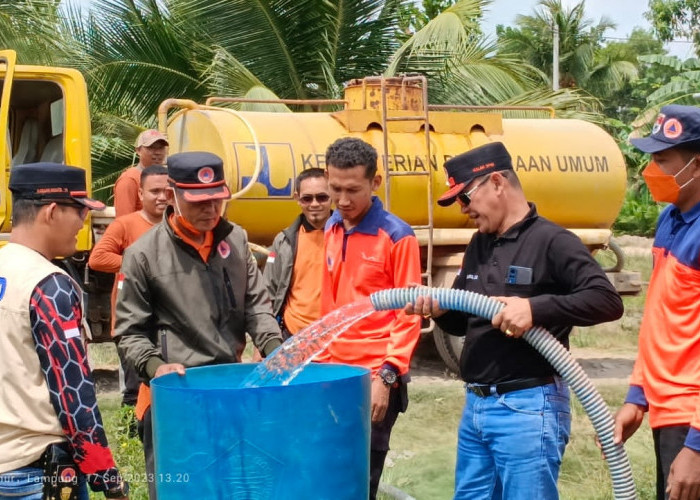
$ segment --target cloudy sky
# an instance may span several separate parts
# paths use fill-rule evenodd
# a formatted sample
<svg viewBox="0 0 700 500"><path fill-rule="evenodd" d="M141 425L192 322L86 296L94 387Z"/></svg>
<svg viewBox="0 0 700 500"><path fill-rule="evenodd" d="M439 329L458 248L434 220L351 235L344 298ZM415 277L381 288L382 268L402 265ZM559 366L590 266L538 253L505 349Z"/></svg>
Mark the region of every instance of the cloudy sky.
<svg viewBox="0 0 700 500"><path fill-rule="evenodd" d="M597 21L603 16L610 18L617 26L616 30L607 32L608 37L624 39L629 35L634 27L638 26L649 28L651 24L642 16L648 8L648 0L585 0L587 17ZM497 24L513 25L517 14L531 14L540 0L492 0L485 17L483 26L485 33L495 36L495 28ZM668 44L667 48L671 54L684 59L693 55L692 44L680 41ZM89 6L92 0L68 0L82 5ZM565 5L574 6L579 0L562 0Z"/></svg>

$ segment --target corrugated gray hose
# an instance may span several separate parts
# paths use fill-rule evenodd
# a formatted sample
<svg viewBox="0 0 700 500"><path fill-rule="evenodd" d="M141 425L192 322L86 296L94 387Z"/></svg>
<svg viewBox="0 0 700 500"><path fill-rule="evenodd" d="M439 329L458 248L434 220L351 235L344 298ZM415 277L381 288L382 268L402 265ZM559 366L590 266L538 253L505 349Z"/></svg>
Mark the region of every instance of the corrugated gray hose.
<svg viewBox="0 0 700 500"><path fill-rule="evenodd" d="M614 498L617 500L636 499L636 492L630 464L623 445L613 444L614 420L606 404L581 367L561 343L542 327L534 327L524 333L523 338L535 348L549 362L568 384L579 400L590 419L600 442L611 474ZM462 290L439 288L416 287L391 289L375 292L370 297L375 310L402 309L407 303L415 301L418 296L427 296L437 299L441 309L460 311L490 319L504 307L502 303L484 295Z"/></svg>

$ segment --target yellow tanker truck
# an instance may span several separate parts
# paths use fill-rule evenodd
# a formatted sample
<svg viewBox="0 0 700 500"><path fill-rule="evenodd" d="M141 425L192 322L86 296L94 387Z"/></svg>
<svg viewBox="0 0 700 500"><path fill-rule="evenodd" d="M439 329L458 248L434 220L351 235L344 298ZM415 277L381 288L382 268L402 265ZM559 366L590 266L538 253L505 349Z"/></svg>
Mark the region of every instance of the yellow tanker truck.
<svg viewBox="0 0 700 500"><path fill-rule="evenodd" d="M528 198L537 204L540 213L576 233L591 250L606 248L626 190L626 170L623 157L614 140L598 126L579 120L555 119L552 110L540 108L479 108L459 106L429 106L426 83L423 77L384 78L372 77L348 83L344 99L331 101L272 101L278 105L303 106L310 110L330 106L336 111L279 112L240 112L229 107L246 99L212 98L202 105L186 100L167 100L159 107L159 126L168 136L171 153L192 150L207 150L224 158L227 179L236 198L225 208L228 218L247 229L250 241L264 246L299 213L293 198L293 180L304 168L323 167L325 147L341 136L357 136L374 145L380 155L380 171L384 181L379 193L387 208L412 225L422 245L425 284L449 287L461 263L461 256L474 231L457 206L442 208L434 202L447 185L443 167L444 160L489 141L502 141L508 148ZM81 74L71 69L16 65L13 50L0 52L0 78L3 82L0 108L0 157L4 158L4 168L0 170L0 244L6 240L10 229L11 207L7 185L10 166L35 161L63 161L86 169L90 180L90 123L85 82ZM65 264L83 281L90 295L89 318L97 338L109 339L109 285L96 283L84 264L93 242L92 221L89 217L79 237L78 254ZM433 332L438 350L449 367L456 370L462 340L445 334L430 324L423 331ZM540 117L508 119L503 114L513 111ZM634 279L620 285L634 288Z"/></svg>
<svg viewBox="0 0 700 500"><path fill-rule="evenodd" d="M169 137L171 153L190 150L210 150L223 158L230 187L238 195L227 207L227 215L246 229L252 242L268 245L276 233L291 223L300 210L293 199L293 178L305 168L324 167L324 149L338 137L356 136L375 146L380 155L380 173L385 180L379 194L387 208L413 226L422 247L425 284L451 287L465 248L475 230L456 204L448 208L439 207L435 201L448 184L442 164L451 157L490 141L502 141L512 154L514 165L528 198L537 204L539 213L575 232L592 251L606 247L611 237L610 229L621 207L626 189L626 170L623 157L615 141L599 127L581 120L555 119L552 110L544 108L478 108L462 106L428 106L426 81L423 77L384 78L376 77L349 82L342 101L281 101L285 104L304 106L343 106L338 112L240 112L223 106L250 101L245 99L210 98L203 106L187 100L167 100L159 107L159 127ZM439 352L450 369L457 370L462 339L450 336L430 324L423 331L432 332ZM618 273L612 278L628 291L634 291L636 281ZM530 113L540 118L504 119L504 112Z"/></svg>

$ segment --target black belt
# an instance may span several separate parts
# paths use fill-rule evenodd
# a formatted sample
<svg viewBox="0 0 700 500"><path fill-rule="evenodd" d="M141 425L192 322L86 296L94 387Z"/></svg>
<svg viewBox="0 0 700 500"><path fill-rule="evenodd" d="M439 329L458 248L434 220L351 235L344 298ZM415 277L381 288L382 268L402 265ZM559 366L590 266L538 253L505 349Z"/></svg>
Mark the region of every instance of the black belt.
<svg viewBox="0 0 700 500"><path fill-rule="evenodd" d="M47 446L47 447L38 459L31 463L23 467L29 467L36 468L45 469L47 459L53 446L57 446L61 448L65 451L68 452L67 446L61 443L55 443Z"/></svg>
<svg viewBox="0 0 700 500"><path fill-rule="evenodd" d="M549 376L547 377L541 377L522 379L493 384L475 384L467 383L467 390L481 397L491 396L495 389L495 394L503 394L519 390L531 388L554 383L554 376Z"/></svg>

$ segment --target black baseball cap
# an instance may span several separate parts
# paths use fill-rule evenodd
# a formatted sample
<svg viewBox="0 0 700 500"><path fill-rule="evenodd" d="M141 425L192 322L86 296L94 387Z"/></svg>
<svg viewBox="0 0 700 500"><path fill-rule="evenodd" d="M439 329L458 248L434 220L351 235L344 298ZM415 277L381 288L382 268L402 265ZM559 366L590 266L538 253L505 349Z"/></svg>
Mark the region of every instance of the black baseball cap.
<svg viewBox="0 0 700 500"><path fill-rule="evenodd" d="M169 180L172 185L181 191L185 200L189 202L196 202L231 198L231 194L225 179L222 159L217 155L206 152L184 152L168 156L167 164Z"/></svg>
<svg viewBox="0 0 700 500"><path fill-rule="evenodd" d="M630 139L631 144L645 153L655 153L684 144L700 142L700 108L694 106L680 105L669 105L662 107L656 119L650 137Z"/></svg>
<svg viewBox="0 0 700 500"><path fill-rule="evenodd" d="M10 174L9 188L15 199L45 200L48 202L66 200L71 200L83 205L92 210L101 210L105 209L105 204L97 200L88 197L86 185L86 171L80 168L57 163L43 162L19 165L12 167Z"/></svg>
<svg viewBox="0 0 700 500"><path fill-rule="evenodd" d="M513 170L511 157L502 142L494 142L478 147L454 157L443 163L445 168L450 188L438 200L438 204L442 206L448 206L454 203L457 197L471 181L478 177L498 171Z"/></svg>

